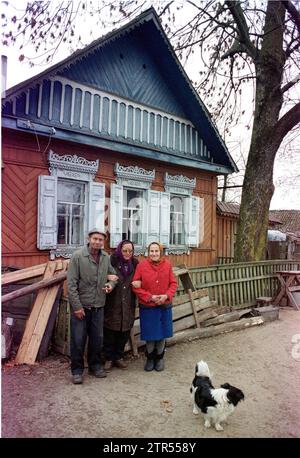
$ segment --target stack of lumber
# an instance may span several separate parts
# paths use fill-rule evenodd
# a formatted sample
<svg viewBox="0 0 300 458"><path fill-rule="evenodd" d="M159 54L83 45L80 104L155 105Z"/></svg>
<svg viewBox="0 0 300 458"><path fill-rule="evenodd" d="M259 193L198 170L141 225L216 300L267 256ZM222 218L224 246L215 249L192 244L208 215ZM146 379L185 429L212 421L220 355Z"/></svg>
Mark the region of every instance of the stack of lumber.
<svg viewBox="0 0 300 458"><path fill-rule="evenodd" d="M7 302L36 291L38 292L25 328L24 334L15 359L16 364L34 364L46 331L48 331L48 342L50 339L54 323L52 318L52 330L47 329L48 323L53 311L54 305L57 307L58 303L57 297L61 289L62 282L66 279L68 263L70 261L50 261L50 262L29 268L2 275L2 283L6 285L12 283L26 279L39 277L43 274L43 279L4 295L1 299L3 304Z"/></svg>

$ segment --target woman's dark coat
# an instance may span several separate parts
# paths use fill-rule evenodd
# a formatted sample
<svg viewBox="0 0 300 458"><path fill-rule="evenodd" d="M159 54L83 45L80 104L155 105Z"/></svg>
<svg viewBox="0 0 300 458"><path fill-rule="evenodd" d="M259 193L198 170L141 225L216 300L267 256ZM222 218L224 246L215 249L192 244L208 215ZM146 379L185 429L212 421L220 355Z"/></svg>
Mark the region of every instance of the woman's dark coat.
<svg viewBox="0 0 300 458"><path fill-rule="evenodd" d="M132 273L125 280L120 270L120 265L118 257L113 254L111 256L111 265L114 267L119 278L118 284L111 293L107 295L104 311L104 327L116 331L127 331L131 329L133 325L135 317L136 297L132 291L131 284L132 280L138 261L134 258L132 259L133 267Z"/></svg>

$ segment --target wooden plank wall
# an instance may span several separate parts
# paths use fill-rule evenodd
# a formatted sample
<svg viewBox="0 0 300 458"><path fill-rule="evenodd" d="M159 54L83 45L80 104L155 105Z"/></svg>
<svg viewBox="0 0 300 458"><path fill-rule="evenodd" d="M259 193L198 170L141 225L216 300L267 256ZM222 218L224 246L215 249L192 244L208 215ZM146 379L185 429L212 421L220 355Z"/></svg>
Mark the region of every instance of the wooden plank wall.
<svg viewBox="0 0 300 458"><path fill-rule="evenodd" d="M224 217L217 215L217 258L234 258L234 250L235 238L237 230L237 219L232 218L228 217Z"/></svg>
<svg viewBox="0 0 300 458"><path fill-rule="evenodd" d="M200 247L192 250L191 255L170 255L170 261L175 265L184 263L190 266L198 266L209 265L216 262L216 175L207 172L185 167L179 168L174 165L136 157L100 149L52 139L50 145L47 138L26 133L13 132L4 128L2 155L3 164L2 173L2 265L23 268L43 263L49 259L47 251L39 251L36 246L37 230L37 218L38 176L49 174L47 158L49 148L60 154L76 154L90 160L100 159L99 175L95 179L106 183L106 197L109 198L110 192L110 183L115 182L114 167L117 161L123 165L137 165L146 169L156 169L156 178L151 188L158 190L164 190L164 176L166 171L172 175L182 174L191 178L197 176L197 182L194 194L204 198L205 220L204 240ZM109 213L105 222L107 229L109 226Z"/></svg>

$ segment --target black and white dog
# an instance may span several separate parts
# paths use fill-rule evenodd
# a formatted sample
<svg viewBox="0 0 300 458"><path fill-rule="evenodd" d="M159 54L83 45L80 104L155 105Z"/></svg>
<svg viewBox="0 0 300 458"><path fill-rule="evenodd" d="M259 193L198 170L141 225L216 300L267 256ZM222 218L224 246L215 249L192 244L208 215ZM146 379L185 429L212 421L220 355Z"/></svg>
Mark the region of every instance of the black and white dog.
<svg viewBox="0 0 300 458"><path fill-rule="evenodd" d="M190 390L193 401L194 402L193 413L197 415L200 411L204 416L205 423L204 426L209 429L212 423L217 431L222 431L223 427L221 425L234 410L239 401L244 400L244 395L242 391L228 383L222 384L220 388L215 389L211 381L211 377L207 362L201 361L196 364L195 375Z"/></svg>

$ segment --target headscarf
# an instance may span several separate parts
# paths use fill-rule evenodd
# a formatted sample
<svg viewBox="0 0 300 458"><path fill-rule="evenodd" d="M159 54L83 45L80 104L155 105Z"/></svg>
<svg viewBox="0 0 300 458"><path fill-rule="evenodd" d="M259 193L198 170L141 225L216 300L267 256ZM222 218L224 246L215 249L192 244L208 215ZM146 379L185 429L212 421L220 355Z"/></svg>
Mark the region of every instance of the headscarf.
<svg viewBox="0 0 300 458"><path fill-rule="evenodd" d="M157 242L152 242L148 245L147 249L149 262L154 264L158 264L164 260L165 258L163 252L163 245L161 243ZM158 245L160 252L160 259L158 261L154 261L150 260L150 246L154 244L157 245Z"/></svg>
<svg viewBox="0 0 300 458"><path fill-rule="evenodd" d="M133 263L132 261L134 253L134 246L132 242L128 240L122 240L118 245L116 249L114 254L118 259L121 273L124 278L126 278L132 273L133 269ZM133 252L132 253L132 257L128 260L125 259L122 253L122 246L126 244L131 244Z"/></svg>

